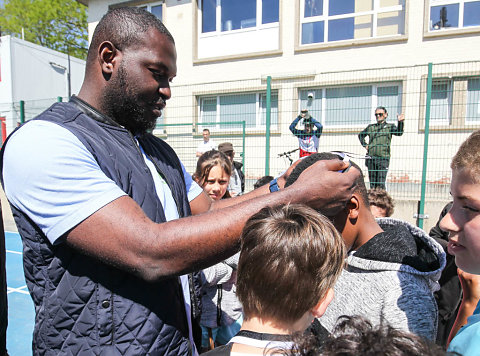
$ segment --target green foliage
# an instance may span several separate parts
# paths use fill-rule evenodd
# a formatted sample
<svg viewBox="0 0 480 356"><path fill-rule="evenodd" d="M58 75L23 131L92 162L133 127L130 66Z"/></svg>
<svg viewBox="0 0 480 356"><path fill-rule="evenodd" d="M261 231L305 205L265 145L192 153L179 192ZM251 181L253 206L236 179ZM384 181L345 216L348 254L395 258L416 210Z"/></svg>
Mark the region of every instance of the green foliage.
<svg viewBox="0 0 480 356"><path fill-rule="evenodd" d="M71 55L78 58L85 59L88 45L88 37L86 7L74 0L4 0L4 9L0 9L0 26L2 35L12 35L17 37L21 37L23 27L25 40Z"/></svg>

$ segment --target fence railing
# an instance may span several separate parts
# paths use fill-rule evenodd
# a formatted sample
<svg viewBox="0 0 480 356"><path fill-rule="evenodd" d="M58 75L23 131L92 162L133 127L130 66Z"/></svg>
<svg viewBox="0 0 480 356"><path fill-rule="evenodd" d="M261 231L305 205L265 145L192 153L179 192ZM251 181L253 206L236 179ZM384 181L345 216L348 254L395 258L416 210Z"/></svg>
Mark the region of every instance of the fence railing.
<svg viewBox="0 0 480 356"><path fill-rule="evenodd" d="M390 159L386 184L387 189L397 202L410 201L414 203L418 226L423 226L424 216L428 213L433 221L436 217L431 208L433 203L441 205L449 201L450 161L462 141L473 131L480 128L480 61L472 62L427 64L419 66L373 68L359 71L326 72L304 75L286 74L229 81L172 85L172 97L154 133L164 139L174 148L189 172L193 172L196 163L195 150L202 139L202 128L209 128L212 138L217 144L227 141L233 144L237 154L235 159L243 162L246 179L246 191L251 190L255 181L266 174L276 175L285 170L290 163L287 157L298 158L298 153L283 154L298 149L298 140L289 130L290 124L303 107L323 125L319 151L341 150L363 155L367 153L357 136L366 126L375 122L375 107L384 106L388 112L387 122L396 124L398 114L405 114L404 135L391 137ZM48 102L24 102L24 120L29 120L56 100L52 99ZM365 179L369 186L367 170L363 161L356 162L364 167Z"/></svg>

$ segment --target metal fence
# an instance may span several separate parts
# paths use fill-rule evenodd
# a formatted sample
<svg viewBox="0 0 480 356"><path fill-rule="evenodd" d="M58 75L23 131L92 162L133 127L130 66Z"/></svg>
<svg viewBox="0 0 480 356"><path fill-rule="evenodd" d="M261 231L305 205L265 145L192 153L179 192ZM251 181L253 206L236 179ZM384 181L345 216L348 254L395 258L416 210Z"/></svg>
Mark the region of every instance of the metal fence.
<svg viewBox="0 0 480 356"><path fill-rule="evenodd" d="M302 108L307 108L312 116L322 123L323 131L320 141L320 151L343 150L361 156L367 154L357 135L369 124L375 122L374 112L377 105L386 107L389 115L387 122L396 123L398 114L405 114L405 128L402 136L393 136L391 143L391 156L386 185L397 204L408 201L413 206L404 218L411 221L414 213L420 213L419 226L423 226L422 213L430 213L430 226L436 222L437 214L449 199L450 161L462 141L472 132L480 127L480 61L473 62L427 64L418 66L377 68L358 71L320 72L307 74L283 73L264 77L229 81L172 85L172 95L154 133L164 139L174 148L189 172L193 172L196 164L195 150L201 141L203 128L209 128L213 139L217 144L228 141L235 145L236 159L244 163L247 191L251 190L256 180L264 175L277 175L289 166L288 156L296 160L298 152L285 154L298 148L298 140L288 128ZM29 119L41 109L27 102L25 106L25 119ZM363 167L368 188L368 174L362 159L357 164Z"/></svg>

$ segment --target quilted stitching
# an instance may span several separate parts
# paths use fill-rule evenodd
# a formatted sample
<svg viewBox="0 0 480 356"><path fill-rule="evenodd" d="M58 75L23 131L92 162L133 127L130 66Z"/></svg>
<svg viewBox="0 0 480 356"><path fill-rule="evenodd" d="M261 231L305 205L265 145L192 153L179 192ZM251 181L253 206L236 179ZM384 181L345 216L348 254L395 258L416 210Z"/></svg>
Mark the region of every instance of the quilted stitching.
<svg viewBox="0 0 480 356"><path fill-rule="evenodd" d="M28 217L12 206L13 213L24 245L24 267L27 284L35 304L36 322L34 333L34 355L188 355L190 351L180 289L177 278L149 284L129 274L77 253L64 244L52 246L43 234ZM155 193L153 181L132 139L125 130L99 123L82 114L71 103L57 103L39 117L60 124L72 131L96 158L105 174L113 180L140 205L148 216L156 222L165 221L162 207ZM184 183L178 159L171 148L158 138L149 135L139 138L145 151L149 152L171 184L172 191L180 204L182 216L190 214ZM102 304L105 299L112 303L103 309Z"/></svg>

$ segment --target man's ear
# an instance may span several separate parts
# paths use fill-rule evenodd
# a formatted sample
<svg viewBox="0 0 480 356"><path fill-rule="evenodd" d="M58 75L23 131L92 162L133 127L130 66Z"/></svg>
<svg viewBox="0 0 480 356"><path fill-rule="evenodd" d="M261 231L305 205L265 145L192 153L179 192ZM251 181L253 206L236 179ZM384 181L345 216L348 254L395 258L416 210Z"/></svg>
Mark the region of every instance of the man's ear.
<svg viewBox="0 0 480 356"><path fill-rule="evenodd" d="M312 308L311 313L314 317L319 318L324 314L328 306L333 299L334 295L334 291L333 288L329 288L324 298L322 299Z"/></svg>
<svg viewBox="0 0 480 356"><path fill-rule="evenodd" d="M354 194L350 200L347 204L348 214L348 218L351 219L357 219L359 215L360 203L360 202L357 196Z"/></svg>
<svg viewBox="0 0 480 356"><path fill-rule="evenodd" d="M98 51L98 59L100 63L102 70L102 74L109 76L113 73L113 70L119 59L120 52L116 48L110 41L105 41L100 44Z"/></svg>

